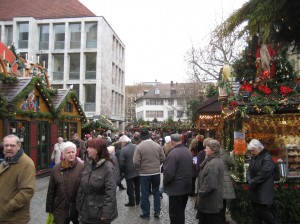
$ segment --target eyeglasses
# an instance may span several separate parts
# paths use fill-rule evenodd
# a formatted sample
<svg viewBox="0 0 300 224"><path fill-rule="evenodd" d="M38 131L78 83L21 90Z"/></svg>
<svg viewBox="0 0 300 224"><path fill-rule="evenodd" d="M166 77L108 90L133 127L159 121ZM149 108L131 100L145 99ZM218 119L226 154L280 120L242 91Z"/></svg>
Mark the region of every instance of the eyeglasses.
<svg viewBox="0 0 300 224"><path fill-rule="evenodd" d="M4 147L8 148L8 147L12 148L16 148L17 146L18 145L10 144L4 144Z"/></svg>

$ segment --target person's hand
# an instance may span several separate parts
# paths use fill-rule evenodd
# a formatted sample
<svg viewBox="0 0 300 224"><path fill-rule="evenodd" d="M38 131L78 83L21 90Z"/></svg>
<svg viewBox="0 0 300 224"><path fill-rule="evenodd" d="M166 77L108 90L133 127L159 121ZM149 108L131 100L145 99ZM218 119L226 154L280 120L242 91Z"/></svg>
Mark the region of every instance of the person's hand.
<svg viewBox="0 0 300 224"><path fill-rule="evenodd" d="M106 224L110 223L110 220L109 219L101 218L100 224Z"/></svg>

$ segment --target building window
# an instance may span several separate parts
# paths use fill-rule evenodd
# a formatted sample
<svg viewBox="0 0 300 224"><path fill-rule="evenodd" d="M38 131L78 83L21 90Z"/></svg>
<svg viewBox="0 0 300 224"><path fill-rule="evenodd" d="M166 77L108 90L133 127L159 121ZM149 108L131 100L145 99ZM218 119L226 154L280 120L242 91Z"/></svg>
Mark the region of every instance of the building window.
<svg viewBox="0 0 300 224"><path fill-rule="evenodd" d="M39 25L39 50L48 50L49 48L49 25L43 24L45 25Z"/></svg>
<svg viewBox="0 0 300 224"><path fill-rule="evenodd" d="M63 89L63 84L51 84L52 89Z"/></svg>
<svg viewBox="0 0 300 224"><path fill-rule="evenodd" d="M77 97L78 99L79 97L79 89L80 91L79 87L80 89L79 84L68 84L68 88L69 87L72 85L73 86L73 90L75 93Z"/></svg>
<svg viewBox="0 0 300 224"><path fill-rule="evenodd" d="M174 116L174 111L172 110L173 111L168 111L168 118L172 118L173 120Z"/></svg>
<svg viewBox="0 0 300 224"><path fill-rule="evenodd" d="M160 90L159 89L155 89L155 94L158 95L160 94Z"/></svg>
<svg viewBox="0 0 300 224"><path fill-rule="evenodd" d="M147 99L146 101L146 105L163 105L163 99Z"/></svg>
<svg viewBox="0 0 300 224"><path fill-rule="evenodd" d="M174 103L174 99L168 99L168 105L173 105Z"/></svg>
<svg viewBox="0 0 300 224"><path fill-rule="evenodd" d="M77 23L76 24L74 23L75 24L70 24L70 49L78 49L80 48L81 38L81 24Z"/></svg>
<svg viewBox="0 0 300 224"><path fill-rule="evenodd" d="M40 57L40 62L43 67L47 69L48 69L48 54L41 54Z"/></svg>
<svg viewBox="0 0 300 224"><path fill-rule="evenodd" d="M54 27L54 49L64 49L65 41L65 25L63 24L55 24Z"/></svg>
<svg viewBox="0 0 300 224"><path fill-rule="evenodd" d="M73 111L73 107L72 103L68 102L67 102L64 109L65 112L69 112L72 113Z"/></svg>
<svg viewBox="0 0 300 224"><path fill-rule="evenodd" d="M62 54L57 54L53 56L54 61L53 66L53 80L63 80L64 72L64 55Z"/></svg>
<svg viewBox="0 0 300 224"><path fill-rule="evenodd" d="M12 45L13 39L13 26L5 26L5 40L4 40L6 45L8 46Z"/></svg>
<svg viewBox="0 0 300 224"><path fill-rule="evenodd" d="M86 23L85 27L86 33L86 48L97 48L97 23Z"/></svg>
<svg viewBox="0 0 300 224"><path fill-rule="evenodd" d="M28 48L29 29L29 23L20 23L18 24L19 36L18 43L18 47L24 49L24 48Z"/></svg>
<svg viewBox="0 0 300 224"><path fill-rule="evenodd" d="M138 101L136 104L137 107L139 107L143 106L143 101Z"/></svg>
<svg viewBox="0 0 300 224"><path fill-rule="evenodd" d="M143 111L139 111L141 112L137 112L137 119L143 119Z"/></svg>
<svg viewBox="0 0 300 224"><path fill-rule="evenodd" d="M87 84L89 85L85 85L85 99L84 110L87 111L95 111L96 94L96 85L94 84Z"/></svg>
<svg viewBox="0 0 300 224"><path fill-rule="evenodd" d="M146 111L146 118L163 118L163 111Z"/></svg>
<svg viewBox="0 0 300 224"><path fill-rule="evenodd" d="M70 65L69 70L69 79L72 80L79 80L80 78L80 55L79 53L77 54L70 54L69 57L69 61Z"/></svg>
<svg viewBox="0 0 300 224"><path fill-rule="evenodd" d="M182 118L183 117L183 113L185 112L179 110L178 112L177 110L177 118Z"/></svg>
<svg viewBox="0 0 300 224"><path fill-rule="evenodd" d="M184 99L177 99L177 105L183 106L184 104Z"/></svg>
<svg viewBox="0 0 300 224"><path fill-rule="evenodd" d="M96 79L96 53L90 53L86 54L86 68L85 79Z"/></svg>

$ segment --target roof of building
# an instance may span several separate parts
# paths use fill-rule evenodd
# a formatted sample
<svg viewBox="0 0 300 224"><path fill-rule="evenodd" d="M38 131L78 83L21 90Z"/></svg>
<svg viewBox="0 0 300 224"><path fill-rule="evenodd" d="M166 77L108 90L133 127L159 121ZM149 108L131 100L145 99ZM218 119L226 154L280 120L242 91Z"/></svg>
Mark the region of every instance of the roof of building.
<svg viewBox="0 0 300 224"><path fill-rule="evenodd" d="M59 107L62 102L69 92L71 90L63 89L57 89L57 94L55 94L52 98L53 104L56 109Z"/></svg>
<svg viewBox="0 0 300 224"><path fill-rule="evenodd" d="M25 0L1 0L0 5L0 21L10 21L14 19L12 18L19 17L33 17L37 19L52 19L65 18L88 17L92 17L96 15L92 12L78 0Z"/></svg>
<svg viewBox="0 0 300 224"><path fill-rule="evenodd" d="M154 99L160 98L158 99L175 98L179 98L187 93L185 91L199 89L199 86L195 86L195 84L193 83L172 83L172 82L169 84L160 84L162 83L153 86L149 86L149 90L148 91L144 90L144 94L138 98L141 99Z"/></svg>
<svg viewBox="0 0 300 224"><path fill-rule="evenodd" d="M210 98L203 102L198 105L197 109L198 113L203 114L211 114L220 113L222 112L221 105L222 103L218 100L218 96L217 96Z"/></svg>
<svg viewBox="0 0 300 224"><path fill-rule="evenodd" d="M5 83L2 81L0 81L0 95L2 95L8 102L12 102L15 97L30 83L31 79L27 78L21 79L20 77L17 82L11 83Z"/></svg>

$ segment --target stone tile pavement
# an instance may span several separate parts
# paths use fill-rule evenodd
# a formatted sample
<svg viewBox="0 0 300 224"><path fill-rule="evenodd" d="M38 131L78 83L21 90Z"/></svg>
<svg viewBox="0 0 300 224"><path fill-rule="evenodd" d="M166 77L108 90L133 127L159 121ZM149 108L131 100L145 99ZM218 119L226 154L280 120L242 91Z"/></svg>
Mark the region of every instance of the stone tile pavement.
<svg viewBox="0 0 300 224"><path fill-rule="evenodd" d="M165 194L163 194L163 198L161 200L161 217L158 219L153 217L153 198L154 197L150 196L151 210L151 217L149 221L143 220L139 217L141 210L139 206L133 207L127 207L123 205L127 202L127 197L126 190L121 191L117 189L118 211L119 215L117 219L113 221L113 224L142 224L146 223L151 224L165 224L170 223L168 213L168 196ZM49 177L37 178L37 184L35 194L31 202L31 219L30 224L40 224L44 223L47 217L47 213L45 211L45 206L47 189L48 187ZM189 198L186 210L186 224L196 224L199 222L195 218L196 212L194 209L195 197L189 197ZM231 220L229 215L227 215L228 220L231 224L235 224L235 222ZM125 180L123 185L126 186Z"/></svg>

